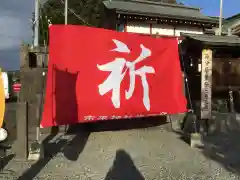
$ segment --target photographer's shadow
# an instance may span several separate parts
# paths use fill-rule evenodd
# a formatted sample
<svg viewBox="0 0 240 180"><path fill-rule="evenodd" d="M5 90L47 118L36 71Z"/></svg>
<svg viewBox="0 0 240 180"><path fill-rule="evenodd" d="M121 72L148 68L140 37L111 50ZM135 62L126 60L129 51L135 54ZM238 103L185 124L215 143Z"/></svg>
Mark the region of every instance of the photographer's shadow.
<svg viewBox="0 0 240 180"><path fill-rule="evenodd" d="M104 180L145 180L145 179L141 173L139 172L129 154L123 150L119 150L116 152L116 156L114 162L112 166L108 172Z"/></svg>

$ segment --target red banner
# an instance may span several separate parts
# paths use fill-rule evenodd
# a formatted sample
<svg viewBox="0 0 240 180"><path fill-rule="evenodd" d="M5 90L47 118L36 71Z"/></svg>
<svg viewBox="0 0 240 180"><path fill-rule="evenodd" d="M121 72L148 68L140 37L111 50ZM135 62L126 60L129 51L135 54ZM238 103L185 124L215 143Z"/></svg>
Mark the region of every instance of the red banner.
<svg viewBox="0 0 240 180"><path fill-rule="evenodd" d="M134 117L149 116L164 114L174 114L186 111L186 100L182 91L182 79L178 51L178 43L176 38L155 38L138 35L82 26L65 25L51 25L50 30L49 63L44 109L41 123L42 127L95 121L99 120L116 119L122 119Z"/></svg>

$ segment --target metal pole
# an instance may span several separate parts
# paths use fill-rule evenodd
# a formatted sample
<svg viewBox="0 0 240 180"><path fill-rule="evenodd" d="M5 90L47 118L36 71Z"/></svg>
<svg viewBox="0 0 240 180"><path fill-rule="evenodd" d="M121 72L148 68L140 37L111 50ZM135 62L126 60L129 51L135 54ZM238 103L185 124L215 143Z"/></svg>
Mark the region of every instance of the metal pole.
<svg viewBox="0 0 240 180"><path fill-rule="evenodd" d="M65 0L65 25L69 24L68 23L68 0ZM65 132L67 132L67 125L65 125ZM58 126L58 128L59 128L59 127Z"/></svg>
<svg viewBox="0 0 240 180"><path fill-rule="evenodd" d="M35 12L34 27L34 45L35 47L39 46L39 0L35 0Z"/></svg>
<svg viewBox="0 0 240 180"><path fill-rule="evenodd" d="M219 23L219 34L221 37L222 33L222 20L223 12L222 14L223 8L223 0L220 0L220 10Z"/></svg>
<svg viewBox="0 0 240 180"><path fill-rule="evenodd" d="M65 0L65 25L69 24L68 23L68 0Z"/></svg>

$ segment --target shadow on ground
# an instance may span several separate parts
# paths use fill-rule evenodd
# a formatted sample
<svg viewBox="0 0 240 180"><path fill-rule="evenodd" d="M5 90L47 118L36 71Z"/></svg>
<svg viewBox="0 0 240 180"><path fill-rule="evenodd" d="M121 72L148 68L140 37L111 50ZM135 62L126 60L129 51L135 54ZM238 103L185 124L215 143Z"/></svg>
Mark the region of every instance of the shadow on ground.
<svg viewBox="0 0 240 180"><path fill-rule="evenodd" d="M130 119L124 119L112 120L100 121L92 123L89 123L87 126L88 130L92 132L107 131L118 131L136 129L140 129L162 127L166 127L163 125L167 125L167 118L164 116L159 116L157 117L146 117Z"/></svg>
<svg viewBox="0 0 240 180"><path fill-rule="evenodd" d="M15 156L14 154L11 154L0 158L0 170L3 170L4 168Z"/></svg>
<svg viewBox="0 0 240 180"><path fill-rule="evenodd" d="M199 118L195 117L196 121L196 128L199 133L201 126L204 133L208 129L209 134L203 133L203 142L204 146L197 147L200 149L204 156L218 163L223 167L229 171L235 174L240 175L240 154L239 156L240 148L240 143L239 139L240 135L240 116L235 113L218 113L214 112L216 113L212 113L213 117L213 121L207 122L202 120L200 123ZM185 124L182 130L173 130L174 133L178 134L180 139L190 145L190 133L194 131L193 121L194 117L188 114L184 120Z"/></svg>
<svg viewBox="0 0 240 180"><path fill-rule="evenodd" d="M116 153L115 159L112 166L109 170L104 180L143 180L145 179L141 173L139 172L129 154L123 150L118 150Z"/></svg>
<svg viewBox="0 0 240 180"><path fill-rule="evenodd" d="M240 144L239 140L240 134L240 129L239 122L237 122L237 120L233 118L229 118L229 114L227 117L217 118L216 121L218 121L221 125L221 130L219 126L217 130L216 128L214 132L207 136L204 136L203 141L205 145L205 146L202 150L202 152L206 157L211 159L215 161L220 164L229 171L238 175L240 174L240 154L239 156L240 148Z"/></svg>
<svg viewBox="0 0 240 180"><path fill-rule="evenodd" d="M10 155L5 156L1 158L0 159L0 176L1 180L2 178L6 179L6 177L11 176L9 177L13 177L15 176L15 172L11 170L9 170L5 168L8 164L15 156L14 154L10 154Z"/></svg>
<svg viewBox="0 0 240 180"><path fill-rule="evenodd" d="M44 139L43 143L44 149L44 153L45 157L34 164L19 177L18 180L30 180L35 178L40 172L48 163L50 160L58 155L58 153L62 153L67 159L72 161L76 161L83 150L89 136L90 132L86 131L82 126L79 126L78 130L79 130L77 133L73 130L70 127L66 133L67 135L75 133L73 134L75 135L71 141L60 138L56 139L52 142L50 141L52 140L56 137L58 133L58 129L57 128L53 128L51 134Z"/></svg>
<svg viewBox="0 0 240 180"><path fill-rule="evenodd" d="M240 132L226 132L224 133L220 133L216 134L213 136L204 137L204 141L205 147L202 151L205 156L219 163L229 171L230 171L239 175L240 173L240 158L239 154L240 150L240 144L238 139L240 136Z"/></svg>
<svg viewBox="0 0 240 180"><path fill-rule="evenodd" d="M59 139L55 139L59 132L57 128L52 128L51 134L44 139L43 143L45 152L45 158L38 161L34 164L19 177L18 180L27 180L34 179L40 172L48 163L49 161L60 153L62 153L67 159L72 161L76 161L83 150L91 133L91 132L108 131L128 130L132 129L145 128L152 128L161 126L166 124L166 118L162 116L163 117L141 118L129 120L115 120L98 122L94 123L82 124L77 124L72 126L67 130L66 135L74 135L74 138L71 140L64 139L60 137ZM129 179L136 179L140 180L145 178L140 178L142 174L136 173L138 172L133 163L129 155L125 152L121 150L117 152L113 167L111 169L106 177L106 180L110 180L112 176L113 177L120 176L116 179L121 179L126 180L132 177L134 177ZM53 143L51 141L54 139ZM123 171L124 168L124 173L122 173Z"/></svg>

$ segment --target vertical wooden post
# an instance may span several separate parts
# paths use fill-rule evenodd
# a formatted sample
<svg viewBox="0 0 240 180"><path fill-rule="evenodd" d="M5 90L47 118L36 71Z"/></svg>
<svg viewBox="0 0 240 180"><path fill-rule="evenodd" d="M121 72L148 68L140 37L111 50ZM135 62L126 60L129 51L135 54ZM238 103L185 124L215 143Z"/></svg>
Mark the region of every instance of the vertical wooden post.
<svg viewBox="0 0 240 180"><path fill-rule="evenodd" d="M17 143L16 141L17 149L16 156L21 159L27 159L28 157L28 103L26 102L20 102L18 103L17 114Z"/></svg>
<svg viewBox="0 0 240 180"><path fill-rule="evenodd" d="M212 110L212 70L212 50L210 49L204 49L202 52L202 60L201 79L201 119L208 119L208 120L212 118L211 114Z"/></svg>

